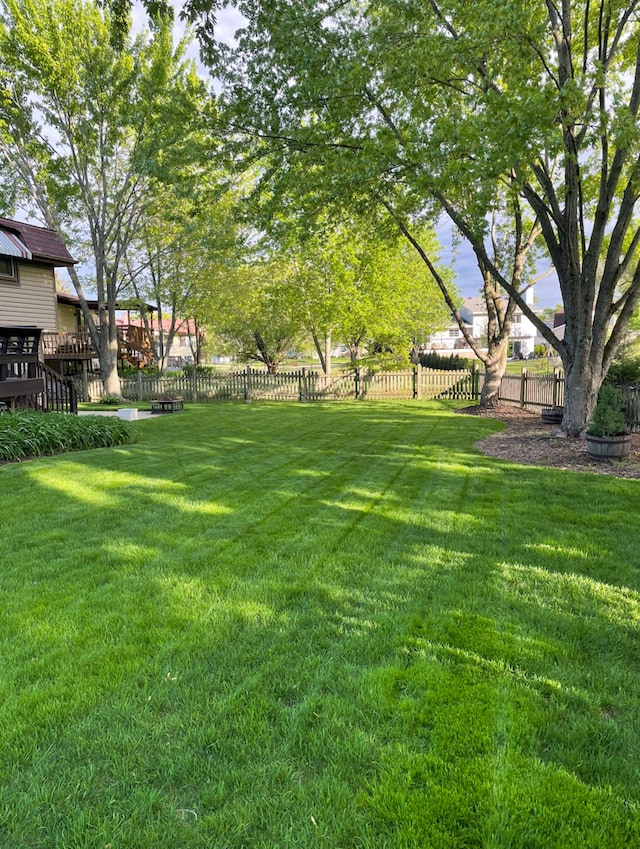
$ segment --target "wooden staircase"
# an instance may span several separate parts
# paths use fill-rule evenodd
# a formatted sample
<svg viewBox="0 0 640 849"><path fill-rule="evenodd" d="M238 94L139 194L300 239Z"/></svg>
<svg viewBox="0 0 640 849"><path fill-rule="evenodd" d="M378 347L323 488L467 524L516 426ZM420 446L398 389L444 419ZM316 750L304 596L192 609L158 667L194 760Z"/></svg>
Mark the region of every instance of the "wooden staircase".
<svg viewBox="0 0 640 849"><path fill-rule="evenodd" d="M77 413L77 400L73 383L46 366L39 358L39 351L41 331L36 328L14 327L0 327L0 409L34 409L72 413Z"/></svg>
<svg viewBox="0 0 640 849"><path fill-rule="evenodd" d="M118 355L121 360L137 368L143 368L153 365L153 355L152 351L145 328L132 325L127 325L118 329L118 345L119 351Z"/></svg>

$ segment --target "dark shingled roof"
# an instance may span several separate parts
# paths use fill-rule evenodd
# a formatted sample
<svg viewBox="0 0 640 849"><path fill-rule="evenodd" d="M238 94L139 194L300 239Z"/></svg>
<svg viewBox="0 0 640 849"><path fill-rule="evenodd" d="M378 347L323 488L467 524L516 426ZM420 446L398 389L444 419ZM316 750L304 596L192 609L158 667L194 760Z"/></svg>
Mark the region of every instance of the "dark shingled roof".
<svg viewBox="0 0 640 849"><path fill-rule="evenodd" d="M57 267L74 265L76 261L70 255L56 231L49 229L4 218L0 218L0 230L4 230L16 235L32 254L34 261L44 262Z"/></svg>

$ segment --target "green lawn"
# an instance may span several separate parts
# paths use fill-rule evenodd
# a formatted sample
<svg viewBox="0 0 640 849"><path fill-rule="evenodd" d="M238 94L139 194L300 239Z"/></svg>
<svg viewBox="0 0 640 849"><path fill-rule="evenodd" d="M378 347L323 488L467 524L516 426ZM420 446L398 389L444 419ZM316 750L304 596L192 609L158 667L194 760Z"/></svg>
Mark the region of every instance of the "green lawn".
<svg viewBox="0 0 640 849"><path fill-rule="evenodd" d="M533 374L553 374L555 368L562 368L562 364L558 357L544 357L531 360L509 360L506 365L506 373L520 375L524 369Z"/></svg>
<svg viewBox="0 0 640 849"><path fill-rule="evenodd" d="M342 403L330 405L220 404L136 423L139 443L0 467L2 550L0 577L0 846L4 849L83 847L94 849L317 849L481 849L618 849L640 846L640 482L504 464L482 456L471 445L496 423L453 414L437 403Z"/></svg>

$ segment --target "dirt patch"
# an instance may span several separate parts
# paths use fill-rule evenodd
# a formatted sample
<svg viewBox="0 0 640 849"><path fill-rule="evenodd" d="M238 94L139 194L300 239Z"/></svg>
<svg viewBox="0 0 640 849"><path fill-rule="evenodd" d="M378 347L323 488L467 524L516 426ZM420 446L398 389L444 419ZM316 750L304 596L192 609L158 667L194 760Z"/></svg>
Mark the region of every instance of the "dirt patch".
<svg viewBox="0 0 640 849"><path fill-rule="evenodd" d="M640 434L632 434L630 457L623 460L594 460L588 456L584 440L560 436L558 426L543 424L540 415L515 407L502 406L490 411L474 406L458 410L459 413L497 419L504 422L506 426L504 430L480 440L475 447L485 455L517 463L589 472L625 478L640 478Z"/></svg>

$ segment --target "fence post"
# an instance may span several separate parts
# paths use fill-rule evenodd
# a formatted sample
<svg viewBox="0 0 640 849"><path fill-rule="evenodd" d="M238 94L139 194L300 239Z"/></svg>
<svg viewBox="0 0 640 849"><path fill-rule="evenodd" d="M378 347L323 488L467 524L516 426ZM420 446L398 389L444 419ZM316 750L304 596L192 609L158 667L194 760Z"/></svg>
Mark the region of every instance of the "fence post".
<svg viewBox="0 0 640 849"><path fill-rule="evenodd" d="M143 392L142 389L142 373L139 369L136 374L137 380L136 387L136 391L137 395L136 399L138 402L142 401L142 396Z"/></svg>
<svg viewBox="0 0 640 849"><path fill-rule="evenodd" d="M524 409L526 403L527 393L526 387L527 383L527 378L528 374L526 368L522 368L521 376L520 399L520 406Z"/></svg>
<svg viewBox="0 0 640 849"><path fill-rule="evenodd" d="M68 390L69 408L68 412L73 414L77 414L78 410L78 406L76 390L75 384L74 380L70 376L66 380Z"/></svg>
<svg viewBox="0 0 640 849"><path fill-rule="evenodd" d="M471 366L471 393L470 391L471 400L476 400L478 396L478 374L477 363L474 361L472 361Z"/></svg>
<svg viewBox="0 0 640 849"><path fill-rule="evenodd" d="M245 372L245 402L250 404L251 400L251 366L247 364Z"/></svg>
<svg viewBox="0 0 640 849"><path fill-rule="evenodd" d="M360 397L360 369L361 368L357 367L354 372L355 392L355 398L357 401Z"/></svg>
<svg viewBox="0 0 640 849"><path fill-rule="evenodd" d="M413 370L413 399L418 400L420 397L420 377L421 379L420 370L420 365L414 365Z"/></svg>
<svg viewBox="0 0 640 849"><path fill-rule="evenodd" d="M559 375L559 371L557 367L554 367L553 378L553 393L552 406L555 407L559 406L558 402L559 392L559 386L560 382Z"/></svg>
<svg viewBox="0 0 640 849"><path fill-rule="evenodd" d="M308 391L307 374L306 367L303 367L300 373L300 385L299 393L301 402L306 403L308 399Z"/></svg>
<svg viewBox="0 0 640 849"><path fill-rule="evenodd" d="M192 400L195 404L198 400L197 389L197 369L194 363L192 374Z"/></svg>

